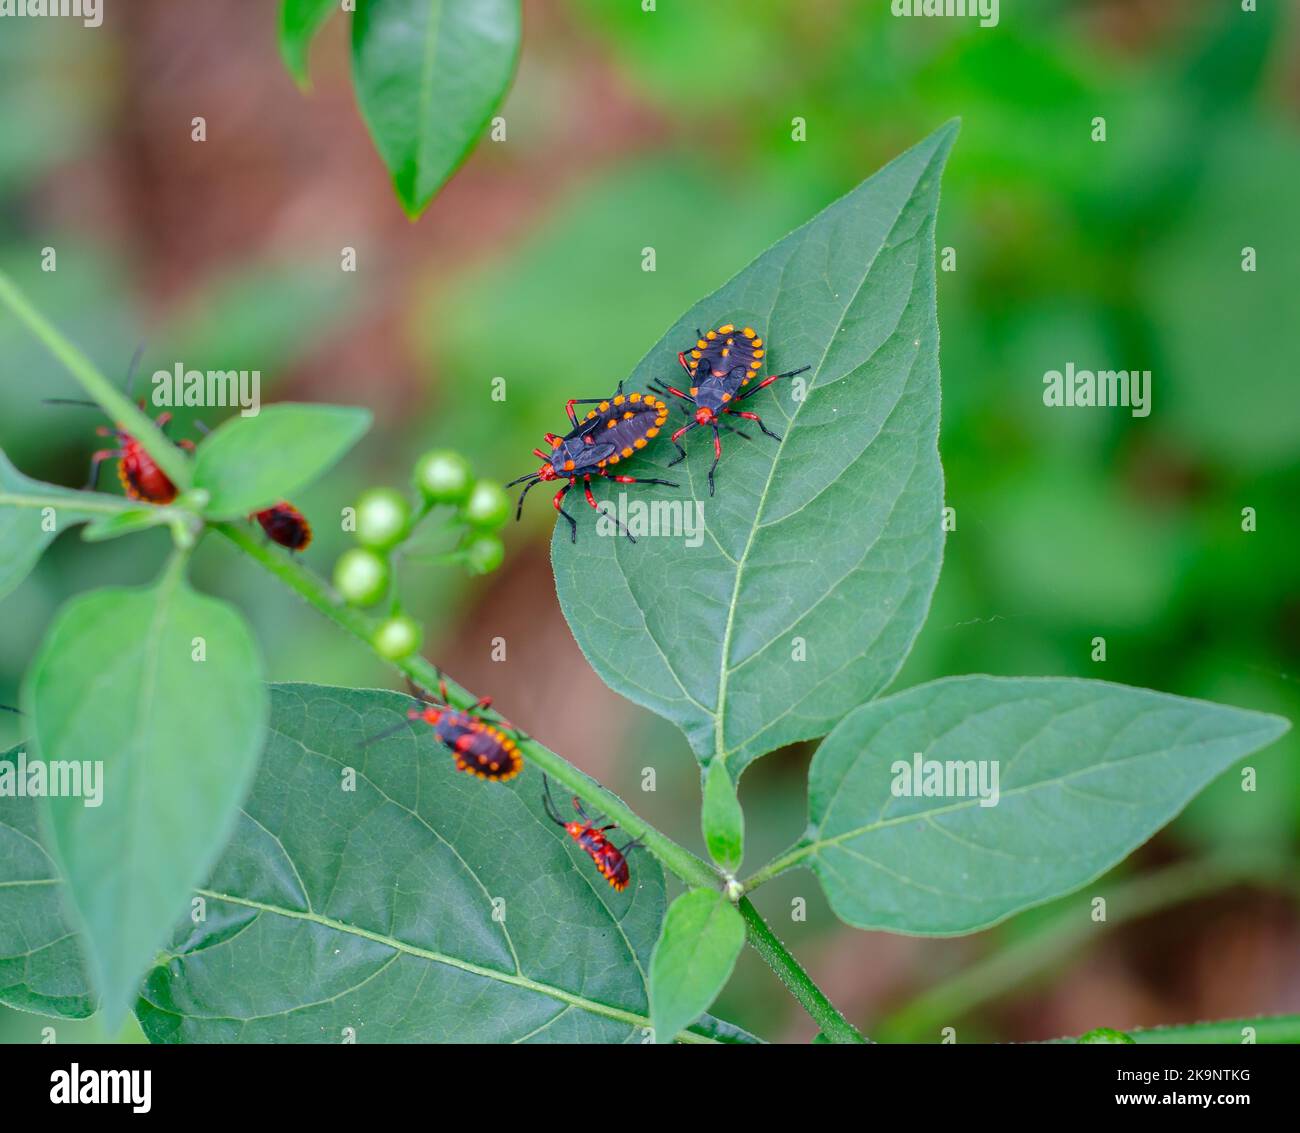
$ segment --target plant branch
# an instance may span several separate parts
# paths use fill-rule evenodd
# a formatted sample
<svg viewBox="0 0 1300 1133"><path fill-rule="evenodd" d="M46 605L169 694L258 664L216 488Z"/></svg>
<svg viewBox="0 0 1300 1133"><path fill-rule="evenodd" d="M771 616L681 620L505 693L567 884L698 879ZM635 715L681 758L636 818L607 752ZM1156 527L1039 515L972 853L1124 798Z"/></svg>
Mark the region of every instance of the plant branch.
<svg viewBox="0 0 1300 1133"><path fill-rule="evenodd" d="M721 877L710 865L644 821L620 799L553 752L527 737L521 737L521 752L548 775L564 785L589 805L602 811L645 845L665 867L689 885L719 889ZM376 623L370 617L343 603L323 581L279 549L264 544L243 528L229 523L213 524L214 528L333 622L369 646ZM859 1043L865 1041L834 1007L772 931L748 899L741 899L739 908L746 921L749 942L821 1028L822 1033L834 1042ZM413 680L426 687L436 686L440 672L423 657L414 656L390 663ZM477 698L445 676L450 701L461 708L474 704Z"/></svg>
<svg viewBox="0 0 1300 1133"><path fill-rule="evenodd" d="M811 844L800 841L759 870L743 883L743 888L748 892L798 864L811 853L813 848Z"/></svg>
<svg viewBox="0 0 1300 1133"><path fill-rule="evenodd" d="M822 1035L832 1042L846 1044L862 1044L868 1041L844 1017L834 1006L778 938L748 898L744 896L739 903L739 909L746 922L748 940L778 976L797 1001L819 1025Z"/></svg>
<svg viewBox="0 0 1300 1133"><path fill-rule="evenodd" d="M1248 1027L1255 1031L1255 1042L1261 1044L1300 1044L1300 1015L1279 1015L1132 1029L1126 1032L1137 1044L1199 1044L1234 1045L1243 1043L1243 1030ZM1050 1040L1054 1043L1068 1043L1076 1041L1075 1037Z"/></svg>
<svg viewBox="0 0 1300 1133"><path fill-rule="evenodd" d="M191 485L192 477L190 461L135 404L100 373L93 363L32 305L8 276L0 271L0 299L67 369L110 418L140 443L177 488L184 491Z"/></svg>

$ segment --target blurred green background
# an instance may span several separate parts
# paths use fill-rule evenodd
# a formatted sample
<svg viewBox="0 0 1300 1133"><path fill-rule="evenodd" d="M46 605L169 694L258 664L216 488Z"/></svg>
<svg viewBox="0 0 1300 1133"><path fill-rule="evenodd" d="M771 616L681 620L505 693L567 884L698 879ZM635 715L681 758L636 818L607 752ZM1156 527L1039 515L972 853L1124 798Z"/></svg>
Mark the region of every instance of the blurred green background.
<svg viewBox="0 0 1300 1133"><path fill-rule="evenodd" d="M930 620L895 688L962 672L1093 676L1300 717L1300 598L1294 554L1300 493L1297 304L1300 300L1300 51L1294 7L1272 0L1245 14L1236 0L1004 3L1000 23L891 17L888 0L661 0L650 14L635 0L526 2L522 66L504 109L508 139L483 143L416 225L404 220L353 104L343 19L326 27L313 52L314 91L302 96L279 65L273 4L136 1L111 7L100 30L61 20L7 20L0 32L0 264L108 373L122 373L136 343L146 342L144 369L260 369L265 397L367 404L378 422L358 453L298 501L318 532L305 561L325 573L346 543L334 517L366 485L405 485L415 456L435 444L460 446L481 474L506 480L536 465L529 450L562 421L564 399L606 393L683 310L775 240L951 116L964 120L945 183L937 243L956 250L956 270L939 274L944 410L941 449L956 523ZM1071 898L960 941L856 933L834 920L809 873L790 874L757 894L757 904L838 1005L871 1036L1004 1040L1300 1009L1300 767L1296 732L1257 757L1254 794L1230 771L1112 877ZM506 567L483 581L411 563L403 595L426 624L427 654L545 743L609 784L664 830L698 849L698 773L677 732L607 691L582 660L558 611L546 550L553 512L542 503L509 531ZM277 679L389 686L390 673L227 547L207 543L195 563L196 579L249 613ZM82 484L97 415L40 404L78 391L11 319L0 320L0 444L26 474ZM0 701L14 703L21 674L59 602L89 586L150 578L166 547L156 534L89 546L65 536L1 611ZM745 777L749 872L802 831L808 745L766 757ZM1066 366L1152 370L1152 415L1042 406L1042 374ZM773 1039L808 1039L812 1026L750 953L714 1011ZM0 1011L0 1040L35 1041L48 1020ZM93 1022L56 1025L60 1040L101 1037ZM1089 922L1090 895L1111 898L1110 924ZM357 273L339 271L342 248L357 249ZM1240 270L1244 247L1257 248L1258 271ZM44 247L57 249L57 272L40 271ZM640 791L644 767L657 769L657 791ZM206 118L207 141L191 141L193 117ZM491 400L492 378L506 378L507 401ZM793 117L807 120L807 141L791 140ZM1242 532L1244 507L1256 509L1258 531ZM1107 141L1091 140L1095 116L1106 118ZM1095 636L1106 638L1106 662L1091 660Z"/></svg>

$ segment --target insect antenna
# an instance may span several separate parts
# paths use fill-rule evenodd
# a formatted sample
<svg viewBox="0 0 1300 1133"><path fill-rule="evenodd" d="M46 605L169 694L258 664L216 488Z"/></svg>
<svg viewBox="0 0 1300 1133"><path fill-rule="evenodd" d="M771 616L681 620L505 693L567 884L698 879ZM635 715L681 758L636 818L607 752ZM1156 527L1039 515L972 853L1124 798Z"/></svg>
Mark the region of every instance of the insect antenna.
<svg viewBox="0 0 1300 1133"><path fill-rule="evenodd" d="M549 787L549 779L543 772L543 779L544 791L543 800L544 808L549 818L558 825L565 826L566 824L563 818L559 815L552 798Z"/></svg>

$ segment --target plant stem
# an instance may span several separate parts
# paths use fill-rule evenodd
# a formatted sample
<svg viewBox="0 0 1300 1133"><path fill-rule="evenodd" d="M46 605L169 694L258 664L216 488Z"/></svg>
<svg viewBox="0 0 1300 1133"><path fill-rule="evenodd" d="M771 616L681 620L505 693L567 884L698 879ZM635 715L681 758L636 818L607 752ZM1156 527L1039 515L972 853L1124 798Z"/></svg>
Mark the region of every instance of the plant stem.
<svg viewBox="0 0 1300 1133"><path fill-rule="evenodd" d="M0 506L39 508L48 507L73 509L82 512L94 512L112 514L140 509L141 505L136 501L128 498L93 492L80 492L70 490L47 496L23 494L0 493Z"/></svg>
<svg viewBox="0 0 1300 1133"><path fill-rule="evenodd" d="M548 775L563 784L591 807L599 809L644 844L665 867L689 885L718 889L722 878L710 865L645 822L620 799L553 752L527 737L521 737L521 752ZM265 544L238 525L222 522L211 526L336 624L369 646L376 623L368 616L344 604L320 578L278 549ZM862 1036L843 1018L772 931L746 897L739 902L750 942L832 1042L864 1043ZM420 656L389 662L420 685L436 688L439 670ZM474 704L477 698L445 676L450 701L461 708Z"/></svg>
<svg viewBox="0 0 1300 1133"><path fill-rule="evenodd" d="M819 1026L824 1037L835 1043L860 1044L868 1041L839 1012L777 937L748 898L743 896L738 907L746 922L749 942L776 973L794 997Z"/></svg>
<svg viewBox="0 0 1300 1133"><path fill-rule="evenodd" d="M721 877L710 865L645 822L618 797L554 753L528 737L521 737L521 750L525 758L609 818L634 837L640 839L661 863L689 885L719 889ZM343 603L321 579L282 552L263 543L242 528L227 522L212 526L344 630L370 646L375 624L370 617ZM421 656L416 655L390 662L419 685L436 689L440 671ZM476 697L444 675L452 705L464 708L476 703Z"/></svg>
<svg viewBox="0 0 1300 1133"><path fill-rule="evenodd" d="M132 401L97 370L93 363L38 311L4 273L0 271L0 299L69 371L112 420L139 442L178 489L183 490L190 486L192 479L191 462Z"/></svg>
<svg viewBox="0 0 1300 1133"><path fill-rule="evenodd" d="M1254 1029L1256 1042L1262 1044L1300 1044L1300 1015L1280 1015L1133 1029L1126 1032L1137 1044L1198 1044L1237 1045L1243 1042L1243 1029L1247 1027ZM1052 1042L1074 1042L1075 1038L1064 1038Z"/></svg>
<svg viewBox="0 0 1300 1133"><path fill-rule="evenodd" d="M759 870L742 884L747 893L797 864L813 850L811 845L800 841Z"/></svg>

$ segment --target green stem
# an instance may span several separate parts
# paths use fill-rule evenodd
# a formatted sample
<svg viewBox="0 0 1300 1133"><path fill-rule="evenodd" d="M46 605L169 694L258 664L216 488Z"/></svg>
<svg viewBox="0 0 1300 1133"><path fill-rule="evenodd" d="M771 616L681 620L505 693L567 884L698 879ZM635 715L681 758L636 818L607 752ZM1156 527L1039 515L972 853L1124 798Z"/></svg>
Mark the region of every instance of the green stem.
<svg viewBox="0 0 1300 1133"><path fill-rule="evenodd" d="M689 885L719 889L721 878L713 867L641 819L616 796L538 742L522 736L520 745L524 756L595 809L602 811L645 845L664 866ZM337 625L370 646L375 625L372 619L342 602L321 579L281 551L266 545L240 526L220 522L214 528ZM831 1040L839 1042L864 1042L856 1030L843 1018L779 940L747 899L742 899L739 906L747 922L748 940ZM435 687L439 678L438 669L420 656L389 662L421 686ZM445 676L450 701L461 708L470 706L478 699Z"/></svg>
<svg viewBox="0 0 1300 1133"><path fill-rule="evenodd" d="M33 508L53 507L57 509L66 508L82 512L120 513L141 508L140 502L127 498L92 492L78 492L69 490L48 496L22 494L0 493L0 506L28 507Z"/></svg>
<svg viewBox="0 0 1300 1133"><path fill-rule="evenodd" d="M776 973L793 996L817 1023L823 1036L834 1043L859 1044L867 1041L839 1012L773 932L749 899L744 896L737 906L745 920L749 942Z"/></svg>
<svg viewBox="0 0 1300 1133"><path fill-rule="evenodd" d="M1136 1029L1125 1032L1138 1044L1212 1044L1237 1045L1243 1042L1243 1028L1254 1028L1256 1042L1260 1044L1300 1044L1300 1015L1280 1015L1154 1027L1146 1029ZM1074 1038L1051 1040L1057 1042L1074 1042Z"/></svg>
<svg viewBox="0 0 1300 1133"><path fill-rule="evenodd" d="M132 401L101 374L85 355L55 328L27 299L7 275L0 271L0 299L68 370L114 422L140 443L177 488L184 491L192 482L191 463L183 454Z"/></svg>
<svg viewBox="0 0 1300 1133"><path fill-rule="evenodd" d="M759 870L743 883L743 888L748 892L796 865L812 852L813 847L807 843L800 841Z"/></svg>

